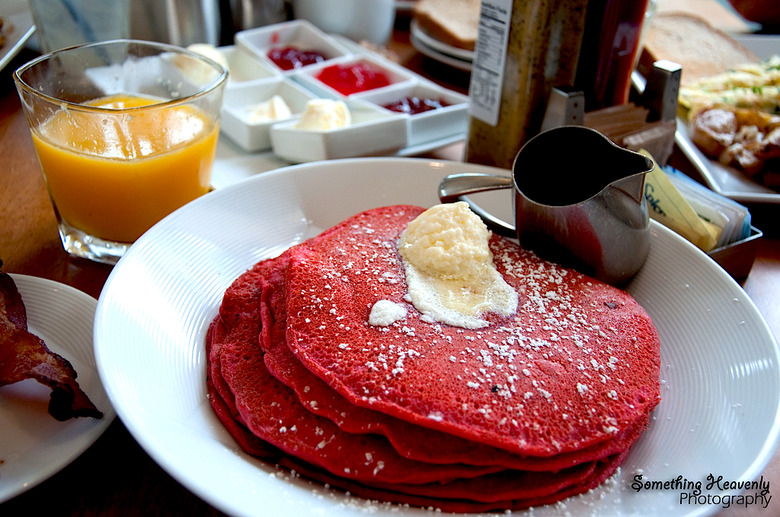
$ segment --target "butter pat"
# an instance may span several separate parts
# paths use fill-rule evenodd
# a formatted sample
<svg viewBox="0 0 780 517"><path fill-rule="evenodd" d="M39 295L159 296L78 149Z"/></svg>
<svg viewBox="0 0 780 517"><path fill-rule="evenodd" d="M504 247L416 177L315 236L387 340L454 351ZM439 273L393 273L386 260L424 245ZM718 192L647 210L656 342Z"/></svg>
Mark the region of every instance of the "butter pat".
<svg viewBox="0 0 780 517"><path fill-rule="evenodd" d="M403 260L409 295L414 306L426 316L436 321L466 328L481 328L489 323L480 316L488 311L507 316L515 312L518 302L518 295L496 270L488 244L489 232L480 218L470 210L466 202L459 202L433 206L410 223L400 237L398 248Z"/></svg>
<svg viewBox="0 0 780 517"><path fill-rule="evenodd" d="M248 108L248 119L250 123L256 123L273 121L286 119L292 116L291 110L283 98L279 95L275 95L266 101L253 105Z"/></svg>
<svg viewBox="0 0 780 517"><path fill-rule="evenodd" d="M298 129L311 130L330 130L345 127L351 125L351 115L347 106L343 101L326 99L313 99L307 102L307 103L299 121L296 126Z"/></svg>

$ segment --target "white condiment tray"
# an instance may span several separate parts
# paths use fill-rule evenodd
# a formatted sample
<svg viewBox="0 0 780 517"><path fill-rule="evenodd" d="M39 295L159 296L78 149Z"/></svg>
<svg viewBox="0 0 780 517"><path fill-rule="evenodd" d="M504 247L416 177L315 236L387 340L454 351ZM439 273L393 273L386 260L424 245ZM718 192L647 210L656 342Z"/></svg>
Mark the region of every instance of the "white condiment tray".
<svg viewBox="0 0 780 517"><path fill-rule="evenodd" d="M293 163L327 159L389 154L404 155L465 138L468 116L468 97L440 86L366 48L337 36L328 35L303 19L237 32L234 45L218 48L229 64L230 74L222 115L222 133L244 151L254 153L271 151L278 157ZM317 74L326 66L363 62L382 70L390 80L391 85L348 95L343 95L317 79ZM315 98L339 99L346 102L351 111L352 125L343 128L324 131L302 131L295 124L307 101ZM274 64L267 55L270 49L286 46L322 52L326 58L323 62L285 71ZM290 119L265 122L252 122L247 115L252 106L269 100L274 95L281 95L294 114ZM442 108L417 114L398 113L384 108L387 104L411 96L444 100L448 105Z"/></svg>

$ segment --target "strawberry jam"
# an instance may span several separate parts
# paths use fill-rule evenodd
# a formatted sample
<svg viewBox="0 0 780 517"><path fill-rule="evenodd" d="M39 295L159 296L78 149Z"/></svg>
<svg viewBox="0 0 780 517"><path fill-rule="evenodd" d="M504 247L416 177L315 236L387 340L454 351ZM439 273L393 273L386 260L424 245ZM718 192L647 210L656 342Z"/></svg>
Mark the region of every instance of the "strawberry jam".
<svg viewBox="0 0 780 517"><path fill-rule="evenodd" d="M280 47L269 50L268 57L278 66L283 70L290 70L300 68L307 65L321 62L325 60L325 56L321 53L315 50L303 50L293 47Z"/></svg>
<svg viewBox="0 0 780 517"><path fill-rule="evenodd" d="M425 112L449 106L447 102L442 99L423 98L415 96L400 99L383 106L386 109L393 111L411 115Z"/></svg>
<svg viewBox="0 0 780 517"><path fill-rule="evenodd" d="M316 77L319 80L344 95L348 95L389 85L391 81L382 70L368 63L362 62L357 63L332 65L323 69Z"/></svg>

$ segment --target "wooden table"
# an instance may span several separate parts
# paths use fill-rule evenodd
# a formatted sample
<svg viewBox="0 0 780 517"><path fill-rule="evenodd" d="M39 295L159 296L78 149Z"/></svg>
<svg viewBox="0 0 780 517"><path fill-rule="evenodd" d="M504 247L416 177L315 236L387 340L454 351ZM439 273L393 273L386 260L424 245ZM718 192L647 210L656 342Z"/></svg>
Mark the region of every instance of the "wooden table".
<svg viewBox="0 0 780 517"><path fill-rule="evenodd" d="M217 511L184 488L152 460L135 441L118 418L94 445L71 464L48 480L0 506L0 516L23 515L33 510L45 515L221 515ZM58 237L55 218L41 174L30 136L10 73L32 56L26 50L0 74L0 257L4 262L4 271L47 278L73 286L97 298L112 267L68 256L62 249ZM774 206L752 207L755 225L766 233L758 245L758 253L751 274L742 284L767 321L775 336L780 335L780 310L775 293L780 292L780 245L778 211ZM408 32L401 21L389 46L401 63L447 87L463 92L467 91L469 75L424 58L410 45ZM428 153L427 157L460 160L464 146L453 145ZM780 459L777 455L763 476L775 487L780 487ZM776 513L780 502L774 502L767 513L754 513L763 517ZM748 512L729 510L722 515L752 515L756 508Z"/></svg>

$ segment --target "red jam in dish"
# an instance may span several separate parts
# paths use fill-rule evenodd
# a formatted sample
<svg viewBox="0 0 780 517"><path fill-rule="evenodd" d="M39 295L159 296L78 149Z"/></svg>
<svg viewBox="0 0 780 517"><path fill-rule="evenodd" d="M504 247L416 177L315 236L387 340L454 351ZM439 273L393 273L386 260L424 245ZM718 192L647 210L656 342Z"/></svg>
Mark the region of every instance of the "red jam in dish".
<svg viewBox="0 0 780 517"><path fill-rule="evenodd" d="M325 57L321 52L314 50L303 50L293 47L280 47L269 50L268 57L278 66L283 70L290 70L300 68L304 66L324 61Z"/></svg>
<svg viewBox="0 0 780 517"><path fill-rule="evenodd" d="M432 99L413 96L400 99L383 106L386 109L393 111L411 115L426 112L451 105L442 99Z"/></svg>
<svg viewBox="0 0 780 517"><path fill-rule="evenodd" d="M357 63L333 65L325 68L316 76L317 79L344 95L348 95L385 86L391 84L390 80L382 70L368 63L362 62Z"/></svg>

